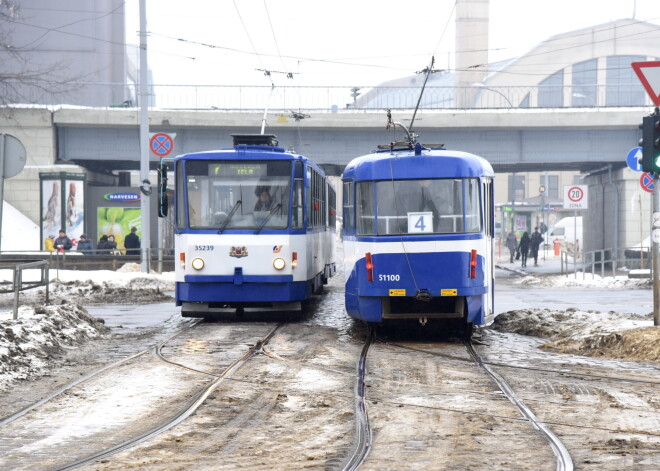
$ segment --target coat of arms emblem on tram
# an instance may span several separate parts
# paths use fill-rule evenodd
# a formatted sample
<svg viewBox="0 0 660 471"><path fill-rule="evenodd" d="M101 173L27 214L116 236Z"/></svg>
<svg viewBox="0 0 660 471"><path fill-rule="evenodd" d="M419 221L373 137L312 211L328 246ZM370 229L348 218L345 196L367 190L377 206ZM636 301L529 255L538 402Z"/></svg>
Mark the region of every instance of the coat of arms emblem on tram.
<svg viewBox="0 0 660 471"><path fill-rule="evenodd" d="M232 246L230 251L229 256L232 257L240 258L248 256L248 254L247 250L245 246L241 247L234 247Z"/></svg>

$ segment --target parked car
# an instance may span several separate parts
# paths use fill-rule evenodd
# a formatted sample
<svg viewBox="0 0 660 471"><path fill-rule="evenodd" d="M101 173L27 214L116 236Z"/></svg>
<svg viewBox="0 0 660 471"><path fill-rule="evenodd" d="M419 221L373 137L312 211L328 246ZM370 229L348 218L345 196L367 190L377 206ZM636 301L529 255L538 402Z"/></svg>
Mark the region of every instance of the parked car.
<svg viewBox="0 0 660 471"><path fill-rule="evenodd" d="M650 246L651 242L650 236L645 238L642 242L633 246L626 248L624 252L625 259L632 259L636 260L642 258L649 259L650 255Z"/></svg>

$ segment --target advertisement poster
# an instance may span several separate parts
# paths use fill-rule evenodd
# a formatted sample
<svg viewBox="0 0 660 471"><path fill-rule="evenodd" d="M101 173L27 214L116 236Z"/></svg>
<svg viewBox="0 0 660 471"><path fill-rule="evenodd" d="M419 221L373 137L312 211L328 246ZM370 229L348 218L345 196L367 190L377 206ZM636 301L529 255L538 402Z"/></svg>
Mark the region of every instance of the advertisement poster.
<svg viewBox="0 0 660 471"><path fill-rule="evenodd" d="M527 229L527 217L524 215L516 215L515 220L515 231L519 232L526 231Z"/></svg>
<svg viewBox="0 0 660 471"><path fill-rule="evenodd" d="M61 203L60 198L61 190L59 181L46 180L41 182L42 188L42 232L44 239L50 236L54 238L58 238L58 232L61 227ZM44 243L42 240L42 245L45 249Z"/></svg>
<svg viewBox="0 0 660 471"><path fill-rule="evenodd" d="M84 233L84 182L80 180L68 180L65 182L66 196L66 232L70 239L77 241L82 233Z"/></svg>
<svg viewBox="0 0 660 471"><path fill-rule="evenodd" d="M124 237L130 233L131 227L136 227L138 237L142 239L141 228L141 210L137 208L105 207L97 207L97 231L99 238L104 235L114 235L118 249L124 249Z"/></svg>

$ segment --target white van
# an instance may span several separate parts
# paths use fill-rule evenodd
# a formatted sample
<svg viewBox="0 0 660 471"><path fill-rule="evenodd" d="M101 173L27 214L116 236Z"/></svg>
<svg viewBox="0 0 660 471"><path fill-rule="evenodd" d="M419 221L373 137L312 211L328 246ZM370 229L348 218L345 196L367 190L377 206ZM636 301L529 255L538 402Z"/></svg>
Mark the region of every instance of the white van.
<svg viewBox="0 0 660 471"><path fill-rule="evenodd" d="M578 249L579 252L579 247L583 246L583 217L566 217L559 220L550 231L547 242L551 244L558 240L564 250L572 251L574 243L577 239Z"/></svg>

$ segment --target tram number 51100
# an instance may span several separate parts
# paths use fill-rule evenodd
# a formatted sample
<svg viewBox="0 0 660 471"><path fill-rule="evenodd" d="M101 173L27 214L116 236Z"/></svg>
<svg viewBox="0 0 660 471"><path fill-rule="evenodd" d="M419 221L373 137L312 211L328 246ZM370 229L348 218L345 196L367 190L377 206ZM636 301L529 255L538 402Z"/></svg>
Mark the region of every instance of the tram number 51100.
<svg viewBox="0 0 660 471"><path fill-rule="evenodd" d="M379 281L396 281L396 282L400 281L400 275L396 274L379 274L378 277Z"/></svg>

